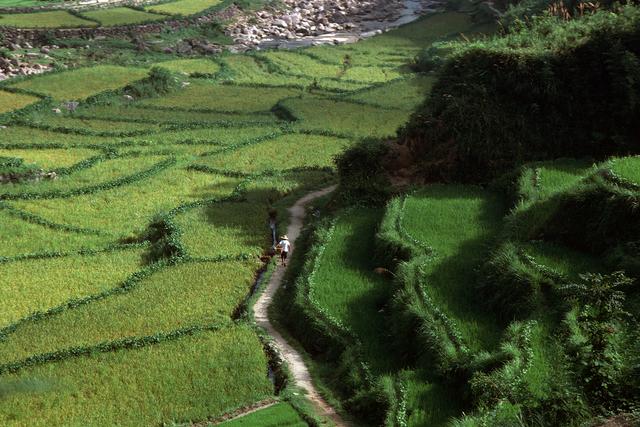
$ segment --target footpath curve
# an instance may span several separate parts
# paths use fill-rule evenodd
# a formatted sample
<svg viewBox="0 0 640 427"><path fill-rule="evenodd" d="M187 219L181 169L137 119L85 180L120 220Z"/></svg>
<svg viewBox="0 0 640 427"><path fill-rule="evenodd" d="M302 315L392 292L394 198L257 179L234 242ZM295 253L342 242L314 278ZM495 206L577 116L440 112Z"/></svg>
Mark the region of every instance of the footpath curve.
<svg viewBox="0 0 640 427"><path fill-rule="evenodd" d="M268 317L268 309L272 302L275 294L281 284L286 268L279 265L272 275L266 288L254 305L254 315L256 323L270 335L276 348L287 363L296 385L307 393L307 397L318 410L320 415L329 419L334 422L336 426L340 427L348 425L322 397L313 385L310 373L300 353L295 350L274 327ZM314 192L310 193L297 201L293 206L289 208L290 220L286 233L292 243L292 253L295 249L295 242L301 232L306 214L305 207L311 201L329 194L335 190L336 185Z"/></svg>

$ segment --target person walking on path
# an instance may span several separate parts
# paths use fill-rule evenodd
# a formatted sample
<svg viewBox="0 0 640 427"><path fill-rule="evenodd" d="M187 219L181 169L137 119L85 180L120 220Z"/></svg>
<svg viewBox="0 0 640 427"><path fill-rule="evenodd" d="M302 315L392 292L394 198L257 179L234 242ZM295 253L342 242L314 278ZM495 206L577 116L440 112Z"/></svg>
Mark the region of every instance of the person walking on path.
<svg viewBox="0 0 640 427"><path fill-rule="evenodd" d="M286 266L288 255L291 249L291 244L286 234L285 236L282 236L280 241L278 245L280 246L281 251L280 253L282 265L286 267Z"/></svg>

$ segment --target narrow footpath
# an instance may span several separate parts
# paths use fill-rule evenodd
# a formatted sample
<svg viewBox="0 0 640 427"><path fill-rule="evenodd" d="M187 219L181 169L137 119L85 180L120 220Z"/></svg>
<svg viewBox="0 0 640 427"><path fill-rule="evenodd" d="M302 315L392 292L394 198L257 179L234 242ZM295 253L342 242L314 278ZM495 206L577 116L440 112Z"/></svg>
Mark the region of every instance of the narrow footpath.
<svg viewBox="0 0 640 427"><path fill-rule="evenodd" d="M287 363L296 385L305 391L309 400L315 405L320 415L329 419L334 422L336 426L340 427L348 425L322 397L313 385L310 373L302 357L283 337L274 327L268 317L268 309L271 304L275 294L281 284L286 268L279 265L272 275L266 288L254 306L254 314L256 322L262 328L271 336L276 347ZM299 235L303 226L306 213L306 205L313 200L329 194L335 190L336 186L332 186L327 188L311 193L300 199L289 209L290 217L290 222L286 233L292 243L292 253L295 249L295 242Z"/></svg>

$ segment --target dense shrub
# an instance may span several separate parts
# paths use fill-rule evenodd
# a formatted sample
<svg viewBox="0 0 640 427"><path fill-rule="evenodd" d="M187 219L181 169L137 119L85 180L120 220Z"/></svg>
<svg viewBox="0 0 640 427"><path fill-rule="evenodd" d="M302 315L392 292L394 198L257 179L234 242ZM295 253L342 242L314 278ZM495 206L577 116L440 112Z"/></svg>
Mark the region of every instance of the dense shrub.
<svg viewBox="0 0 640 427"><path fill-rule="evenodd" d="M337 167L340 179L340 194L347 199L377 204L384 203L390 195L389 183L384 173L383 158L387 152L387 148L382 142L373 140L365 140L350 148L336 159Z"/></svg>
<svg viewBox="0 0 640 427"><path fill-rule="evenodd" d="M588 274L582 276L582 283L569 285L564 288L566 294L574 304L574 308L568 313L565 321L569 334L567 350L574 364L576 379L584 388L591 404L602 412L626 409L626 402L621 402L620 398L625 395L620 388L624 364L621 334L623 332L622 323L626 315L624 304L625 296L624 289L633 282L620 271L610 275Z"/></svg>
<svg viewBox="0 0 640 427"><path fill-rule="evenodd" d="M153 67L150 72L148 77L146 78L131 84L124 89L125 92L137 99L154 97L166 94L180 87L180 82L176 75L164 68L160 67Z"/></svg>
<svg viewBox="0 0 640 427"><path fill-rule="evenodd" d="M425 177L432 180L444 179L469 182L486 181L525 161L563 157L604 157L612 154L637 152L639 148L635 141L640 131L640 27L640 8L626 5L615 13L600 12L568 22L550 16L533 19L531 25L522 25L508 34L491 39L449 45L451 53L429 98L400 133L400 138L409 144L422 166Z"/></svg>

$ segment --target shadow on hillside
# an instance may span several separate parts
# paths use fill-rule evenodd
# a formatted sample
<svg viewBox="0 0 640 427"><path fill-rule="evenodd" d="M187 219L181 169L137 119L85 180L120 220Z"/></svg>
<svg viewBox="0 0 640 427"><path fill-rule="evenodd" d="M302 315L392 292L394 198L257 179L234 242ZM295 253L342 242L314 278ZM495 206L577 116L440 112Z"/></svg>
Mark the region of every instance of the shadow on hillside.
<svg viewBox="0 0 640 427"><path fill-rule="evenodd" d="M477 216L473 217L481 231L478 236L459 242L449 254L438 250L438 242L423 242L435 248L436 258L425 265L427 273L423 287L436 304L451 318L461 331L465 341L469 342L474 350L481 349L491 350L498 344L504 329L496 314L485 307L477 286L479 275L478 270L499 238L503 218L507 211L506 203L497 196L485 193ZM466 194L456 186L444 186L439 190L424 197L430 200L463 199L471 197L478 198L479 194Z"/></svg>
<svg viewBox="0 0 640 427"><path fill-rule="evenodd" d="M284 175L284 180L288 182L291 191L285 192L278 189L279 180L270 183L268 178L259 181L258 187L248 188L239 201L217 203L204 208L206 221L215 229L231 230L240 246L258 246L265 250L271 246L271 231L269 227L269 210L280 208L283 203L287 202L286 206L293 204L295 200L288 201L293 195L297 198L313 187L317 185L317 180L312 179L304 172L292 172ZM278 238L285 231L278 229ZM285 218L280 218L279 227Z"/></svg>

